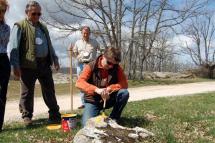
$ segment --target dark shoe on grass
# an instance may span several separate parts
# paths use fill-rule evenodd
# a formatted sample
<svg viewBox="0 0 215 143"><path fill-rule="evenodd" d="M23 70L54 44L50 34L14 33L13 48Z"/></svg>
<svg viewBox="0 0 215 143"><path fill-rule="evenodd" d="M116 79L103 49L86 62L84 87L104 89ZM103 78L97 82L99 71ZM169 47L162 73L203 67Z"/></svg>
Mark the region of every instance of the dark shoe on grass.
<svg viewBox="0 0 215 143"><path fill-rule="evenodd" d="M52 119L54 118L50 119L49 117L48 122L48 124L60 124L61 123L61 119L56 118L58 119Z"/></svg>
<svg viewBox="0 0 215 143"><path fill-rule="evenodd" d="M61 123L61 114L60 113L56 113L58 114L49 115L48 124L57 124Z"/></svg>
<svg viewBox="0 0 215 143"><path fill-rule="evenodd" d="M23 119L25 126L31 126L32 125L32 121L31 118L27 117L24 117Z"/></svg>

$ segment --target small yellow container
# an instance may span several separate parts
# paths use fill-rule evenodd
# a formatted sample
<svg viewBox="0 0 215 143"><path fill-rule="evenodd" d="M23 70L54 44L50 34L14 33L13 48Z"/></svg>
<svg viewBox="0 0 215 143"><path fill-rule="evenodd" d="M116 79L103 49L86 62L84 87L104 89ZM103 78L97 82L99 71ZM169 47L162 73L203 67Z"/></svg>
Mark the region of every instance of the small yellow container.
<svg viewBox="0 0 215 143"><path fill-rule="evenodd" d="M57 130L61 128L61 125L59 124L51 124L46 127L48 130Z"/></svg>

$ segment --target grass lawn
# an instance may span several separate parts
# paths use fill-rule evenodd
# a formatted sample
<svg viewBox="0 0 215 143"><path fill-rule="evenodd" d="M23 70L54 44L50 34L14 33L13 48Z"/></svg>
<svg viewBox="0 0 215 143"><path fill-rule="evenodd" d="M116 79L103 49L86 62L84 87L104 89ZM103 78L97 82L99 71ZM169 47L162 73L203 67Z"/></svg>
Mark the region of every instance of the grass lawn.
<svg viewBox="0 0 215 143"><path fill-rule="evenodd" d="M157 85L167 85L172 84L189 83L198 82L209 81L213 81L208 79L195 78L193 79L181 79L173 80L169 79L155 80L141 80L143 81L130 80L128 81L129 85L129 87L138 87L142 86ZM21 82L17 81L10 80L8 88L8 92L7 96L8 100L19 99L20 95L20 83ZM65 83L63 84L55 84L55 90L57 95L62 95L69 94L70 92L70 85L69 83ZM35 95L37 96L41 96L41 92L40 85L38 84L36 84L35 89ZM74 89L73 91L74 93L78 93L80 91L75 87L72 88Z"/></svg>
<svg viewBox="0 0 215 143"><path fill-rule="evenodd" d="M200 82L215 81L215 80L211 79L199 78L194 78L192 79L163 79L147 80L143 80L139 81L135 80L130 80L128 81L129 85L129 87L137 87L144 86L159 85L165 85L178 84L189 83Z"/></svg>
<svg viewBox="0 0 215 143"><path fill-rule="evenodd" d="M159 98L135 102L128 103L123 113L121 121L121 125L129 127L133 127L138 126L143 127L154 133L155 137L147 140L144 142L169 143L211 143L215 142L215 93L207 93L205 94L200 94L193 96L186 96L163 98ZM36 142L63 143L71 142L75 134L80 128L80 122L76 129L69 133L65 133L60 130L56 131L48 131L46 128L46 119L40 118L34 122L35 125L30 128L26 128L20 123L7 123L4 131L0 135L0 142L14 142L25 143ZM152 115L156 117L152 120L150 120L146 115ZM81 116L80 111L77 111L79 120Z"/></svg>

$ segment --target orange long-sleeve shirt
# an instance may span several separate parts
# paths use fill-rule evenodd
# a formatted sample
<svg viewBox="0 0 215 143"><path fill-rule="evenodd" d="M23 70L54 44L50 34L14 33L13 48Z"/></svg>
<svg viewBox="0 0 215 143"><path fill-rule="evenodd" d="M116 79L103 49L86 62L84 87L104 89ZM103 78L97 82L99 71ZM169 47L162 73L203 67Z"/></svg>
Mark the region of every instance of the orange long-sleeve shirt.
<svg viewBox="0 0 215 143"><path fill-rule="evenodd" d="M92 70L89 65L85 65L85 66L76 83L76 87L83 91L84 92L89 95L95 95L95 89L98 88L94 85L87 82L90 77L92 73ZM117 73L118 81L118 83L109 85L106 86L111 89L111 93L113 91L117 91L121 89L127 89L128 87L128 83L125 75L122 68L119 66ZM107 74L107 70L103 69L101 65L101 59L99 59L98 66L99 69L101 73L101 75L105 75Z"/></svg>

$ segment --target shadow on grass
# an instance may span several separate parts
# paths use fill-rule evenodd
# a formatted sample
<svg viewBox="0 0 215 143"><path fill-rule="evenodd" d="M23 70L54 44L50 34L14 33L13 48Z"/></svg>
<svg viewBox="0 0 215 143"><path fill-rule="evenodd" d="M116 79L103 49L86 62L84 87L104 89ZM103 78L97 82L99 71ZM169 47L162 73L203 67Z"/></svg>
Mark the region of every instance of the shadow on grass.
<svg viewBox="0 0 215 143"><path fill-rule="evenodd" d="M3 132L17 132L22 131L33 130L37 129L44 128L48 125L47 118L39 118L41 119L37 119L33 120L33 122L31 126L28 126L26 127L23 122L19 122L11 124L6 125L5 130L4 128ZM122 117L119 121L119 123L120 125L132 128L137 126L142 127L148 126L152 121L150 121L144 118L145 117L138 116L134 116L136 117ZM74 130L78 131L79 130L82 128L81 125L81 117L82 117L79 113L77 116L77 121L76 128Z"/></svg>
<svg viewBox="0 0 215 143"><path fill-rule="evenodd" d="M120 118L119 123L120 125L132 128L137 126L142 127L147 126L153 121L150 121L144 118L144 117L137 116L135 117L121 117L121 120Z"/></svg>
<svg viewBox="0 0 215 143"><path fill-rule="evenodd" d="M8 123L5 127L3 131L4 132L12 132L10 131L14 132L28 130L32 130L37 129L44 128L48 125L49 125L47 121L49 120L46 118L39 118L41 119L36 119L32 121L32 125L28 126L25 126L23 122L18 122L9 124ZM76 128L79 129L81 128L81 115L78 114L76 120L77 118Z"/></svg>
<svg viewBox="0 0 215 143"><path fill-rule="evenodd" d="M45 126L48 125L47 120L49 119L45 118L40 118L42 119L37 119L32 121L32 125L28 126L25 126L23 122L18 122L11 124L13 123L6 125L6 126L4 130L5 132L14 131L26 130L30 130L40 128Z"/></svg>

